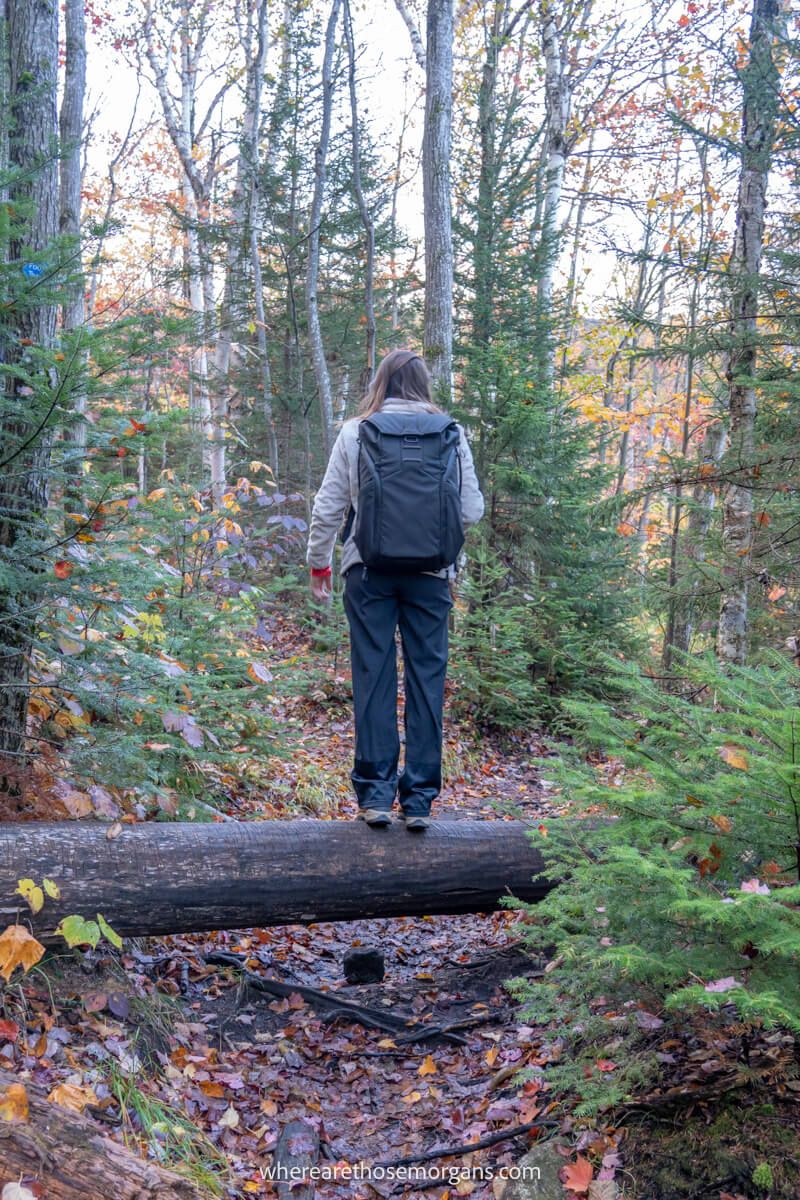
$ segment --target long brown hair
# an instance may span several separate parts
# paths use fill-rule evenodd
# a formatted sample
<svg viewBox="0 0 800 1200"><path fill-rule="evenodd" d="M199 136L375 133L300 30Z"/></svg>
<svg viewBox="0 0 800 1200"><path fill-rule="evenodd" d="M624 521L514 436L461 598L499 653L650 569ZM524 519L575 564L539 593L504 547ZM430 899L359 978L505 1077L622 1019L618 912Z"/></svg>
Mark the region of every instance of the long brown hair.
<svg viewBox="0 0 800 1200"><path fill-rule="evenodd" d="M432 395L430 375L422 357L407 349L395 349L385 356L378 366L359 408L359 415L363 419L380 410L387 396L395 396L410 401L422 403L436 410Z"/></svg>

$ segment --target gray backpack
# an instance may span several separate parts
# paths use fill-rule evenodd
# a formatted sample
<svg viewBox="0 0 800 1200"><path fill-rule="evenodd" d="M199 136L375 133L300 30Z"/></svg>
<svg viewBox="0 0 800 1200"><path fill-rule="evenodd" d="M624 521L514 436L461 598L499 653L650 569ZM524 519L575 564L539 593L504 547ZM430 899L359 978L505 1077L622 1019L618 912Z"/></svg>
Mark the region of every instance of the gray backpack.
<svg viewBox="0 0 800 1200"><path fill-rule="evenodd" d="M438 571L455 562L465 541L461 510L461 466L458 454L459 434L457 424L449 415L422 410L418 413L380 411L361 421L359 428L359 492L354 540L365 566L378 571L416 573Z"/></svg>

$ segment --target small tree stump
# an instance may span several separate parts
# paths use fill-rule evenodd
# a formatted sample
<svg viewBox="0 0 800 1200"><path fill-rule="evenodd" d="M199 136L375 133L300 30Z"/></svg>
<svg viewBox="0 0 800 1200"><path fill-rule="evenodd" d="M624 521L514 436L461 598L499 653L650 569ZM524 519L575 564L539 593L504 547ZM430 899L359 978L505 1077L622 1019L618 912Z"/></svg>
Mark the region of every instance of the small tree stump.
<svg viewBox="0 0 800 1200"><path fill-rule="evenodd" d="M385 972L385 965L383 952L373 947L358 947L345 954L343 962L344 971L348 984L364 984L381 982L384 978Z"/></svg>

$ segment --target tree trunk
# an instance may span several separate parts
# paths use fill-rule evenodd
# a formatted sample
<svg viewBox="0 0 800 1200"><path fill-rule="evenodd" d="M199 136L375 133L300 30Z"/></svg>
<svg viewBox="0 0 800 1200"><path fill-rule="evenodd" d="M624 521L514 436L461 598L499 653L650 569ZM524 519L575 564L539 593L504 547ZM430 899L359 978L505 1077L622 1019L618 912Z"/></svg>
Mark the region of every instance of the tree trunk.
<svg viewBox="0 0 800 1200"><path fill-rule="evenodd" d="M20 276L14 280L14 297L0 327L0 360L4 365L0 417L0 560L7 590L0 594L0 753L6 765L23 754L28 704L29 670L35 620L35 571L42 519L46 508L51 444L49 421L56 405L55 379L44 358L55 336L56 304L39 302L33 288L39 280L25 271L43 273L47 268L39 258L55 237L58 227L58 192L56 75L58 58L58 8L44 0L7 0L9 61L8 82L10 131L9 164L12 174L8 198L18 213L26 213L25 230L2 248L7 261L20 264Z"/></svg>
<svg viewBox="0 0 800 1200"><path fill-rule="evenodd" d="M374 222L367 206L362 186L360 140L356 86L356 59L349 0L344 0L344 25L348 56L354 191L366 237L365 288L365 331L366 343L365 366L361 379L362 390L365 390L375 370L376 323L374 305L374 280L375 234Z"/></svg>
<svg viewBox="0 0 800 1200"><path fill-rule="evenodd" d="M331 386L322 337L317 294L320 259L320 227L325 186L334 83L332 72L336 28L341 0L333 0L326 32L322 77L322 121L319 139L315 151L314 192L309 216L308 257L306 276L306 301L309 339L319 395L322 419L323 441L326 458L330 455L334 438L333 406Z"/></svg>
<svg viewBox="0 0 800 1200"><path fill-rule="evenodd" d="M30 823L0 825L0 919L13 923L21 910L17 889L19 877L50 878L61 888L60 900L48 900L40 914L23 913L36 935L49 938L61 918L76 913L93 920L99 911L119 934L129 936L282 925L391 916L493 911L507 893L531 901L542 897L553 885L541 877L542 855L532 847L522 822L454 820L436 821L419 837L396 825L379 833L356 821L291 820L244 823L125 825L117 837L109 839L109 825L90 823Z"/></svg>
<svg viewBox="0 0 800 1200"><path fill-rule="evenodd" d="M46 1098L46 1092L6 1070L0 1070L0 1096L7 1094L9 1087L24 1088L29 1112L27 1119L2 1122L0 1141L0 1178L5 1181L31 1177L42 1186L47 1200L200 1200L200 1194L189 1181L174 1173L147 1162L104 1134L102 1127L90 1117L73 1112Z"/></svg>
<svg viewBox="0 0 800 1200"><path fill-rule="evenodd" d="M750 33L749 61L742 74L743 101L741 163L734 244L728 271L731 346L727 364L729 431L728 462L736 474L724 490L722 506L723 577L716 650L721 662L741 664L745 662L748 628L748 586L751 564L753 525L753 459L757 393L752 383L756 364L759 272L764 238L766 198L770 161L773 148L781 70L772 52L780 0L754 0Z"/></svg>
<svg viewBox="0 0 800 1200"><path fill-rule="evenodd" d="M566 136L571 107L571 97L564 51L551 0L544 0L542 7L542 49L545 66L545 178L541 234L541 264L537 295L537 309L543 331L549 328L552 317L554 279L561 232L559 217L567 150ZM542 360L544 383L552 384L554 376L554 359L549 336L547 338Z"/></svg>
<svg viewBox="0 0 800 1200"><path fill-rule="evenodd" d="M452 403L453 277L450 166L452 112L453 22L452 0L427 0L426 98L422 154L425 254L424 353L433 380L436 394L447 408Z"/></svg>
<svg viewBox="0 0 800 1200"><path fill-rule="evenodd" d="M68 286L68 297L62 308L63 329L67 334L85 326L84 274L82 269L81 220L81 147L86 79L86 50L84 0L65 0L65 72L63 96L60 112L60 233L73 239L75 263ZM70 444L67 466L66 507L70 507L69 496L74 496L77 508L80 504L80 490L81 467L87 444L87 427L85 418L87 399L85 378L86 354L83 350L77 364L79 372L78 382L72 394L72 409L75 418L67 433Z"/></svg>

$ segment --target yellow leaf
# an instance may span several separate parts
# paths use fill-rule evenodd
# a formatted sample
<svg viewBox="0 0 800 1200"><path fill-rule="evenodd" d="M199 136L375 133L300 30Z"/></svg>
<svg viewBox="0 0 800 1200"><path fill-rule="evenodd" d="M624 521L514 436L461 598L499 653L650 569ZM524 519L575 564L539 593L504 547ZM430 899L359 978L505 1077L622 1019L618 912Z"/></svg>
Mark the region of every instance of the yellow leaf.
<svg viewBox="0 0 800 1200"><path fill-rule="evenodd" d="M403 1096L403 1102L409 1105L417 1104L422 1098L422 1094L416 1090Z"/></svg>
<svg viewBox="0 0 800 1200"><path fill-rule="evenodd" d="M0 973L7 982L17 966L22 966L23 970L27 971L38 962L44 953L45 948L28 931L23 925L11 924L0 936Z"/></svg>
<svg viewBox="0 0 800 1200"><path fill-rule="evenodd" d="M52 899L59 899L61 894L58 885L52 880L44 877L43 882L44 892Z"/></svg>
<svg viewBox="0 0 800 1200"><path fill-rule="evenodd" d="M155 489L148 494L147 499L149 501L155 501L159 500L164 497L166 490L164 487Z"/></svg>
<svg viewBox="0 0 800 1200"><path fill-rule="evenodd" d="M98 1103L98 1099L92 1088L88 1086L84 1087L67 1083L62 1083L51 1090L47 1098L48 1100L74 1112L81 1113L87 1105L94 1105Z"/></svg>
<svg viewBox="0 0 800 1200"><path fill-rule="evenodd" d="M377 1044L378 1047L384 1049L396 1049L396 1042L389 1038L385 1038L380 1040Z"/></svg>
<svg viewBox="0 0 800 1200"><path fill-rule="evenodd" d="M490 1067L494 1065L499 1053L499 1045L493 1045L487 1052L485 1058L487 1063Z"/></svg>
<svg viewBox="0 0 800 1200"><path fill-rule="evenodd" d="M720 747L719 752L724 761L730 766L745 771L749 770L749 761L747 753L744 749L732 743L727 743Z"/></svg>
<svg viewBox="0 0 800 1200"><path fill-rule="evenodd" d="M431 1054L429 1054L424 1059L418 1071L418 1075L425 1076L435 1074L437 1073L438 1069Z"/></svg>
<svg viewBox="0 0 800 1200"><path fill-rule="evenodd" d="M18 886L14 893L21 895L26 901L34 914L38 913L44 905L44 895L42 889L34 883L34 880L25 878L18 881Z"/></svg>
<svg viewBox="0 0 800 1200"><path fill-rule="evenodd" d="M12 1083L0 1092L0 1120L8 1122L23 1122L29 1119L29 1110L27 1094L23 1085L19 1083Z"/></svg>
<svg viewBox="0 0 800 1200"><path fill-rule="evenodd" d="M723 815L711 815L710 820L721 832L728 833L732 830L732 824L730 819Z"/></svg>

